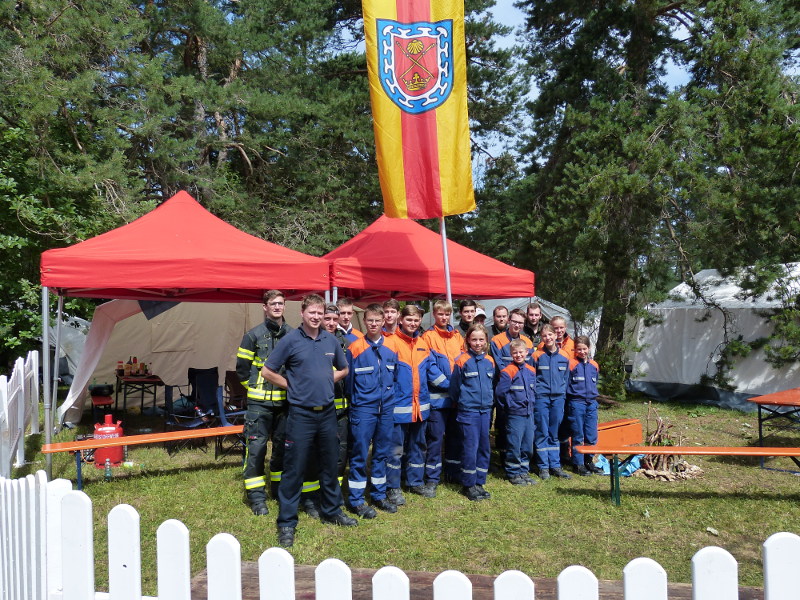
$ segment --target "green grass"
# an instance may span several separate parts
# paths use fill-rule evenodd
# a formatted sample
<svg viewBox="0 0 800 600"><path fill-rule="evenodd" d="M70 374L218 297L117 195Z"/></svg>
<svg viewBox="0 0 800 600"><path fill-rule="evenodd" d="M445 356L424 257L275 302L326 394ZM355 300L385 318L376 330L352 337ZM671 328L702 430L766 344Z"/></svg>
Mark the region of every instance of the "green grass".
<svg viewBox="0 0 800 600"><path fill-rule="evenodd" d="M441 571L452 568L468 573L495 575L509 569L519 569L533 577L556 577L563 568L576 563L588 567L601 579L621 579L624 566L639 555L653 558L666 569L671 582L691 582L691 556L704 546L717 545L729 550L739 562L740 584L762 586L761 543L778 530L800 533L800 480L795 474L759 469L757 460L740 457L689 457L706 472L701 479L678 482L661 482L629 477L622 480L622 506L616 507L609 502L609 478L598 476L549 481L526 489L509 485L494 471L486 485L493 499L472 504L459 494L457 486L440 486L436 500L407 495L408 504L393 516L381 512L376 520L361 521L357 529L328 527L301 515L294 552L296 563L316 565L329 556L339 558L353 568L377 568L390 564L406 570ZM128 458L136 464L132 469L116 469L113 483L103 483L103 470L85 466L85 490L94 504L98 588L106 589L106 515L113 506L127 502L140 512L143 543L143 593L156 594L155 530L164 520L175 517L185 523L191 532L193 574L205 568L205 545L216 533L229 532L240 541L244 561L255 561L264 550L276 544L275 529L276 502L269 501L269 517L252 517L244 502L238 457L215 461L211 443L206 454L195 448L169 456L161 447L131 447ZM672 424L671 434L687 445L747 445L757 442L757 417L753 415L694 405L657 404L657 411ZM649 407L639 399L600 412L600 421L632 416L645 421ZM75 465L70 455L53 458L53 477L75 478ZM800 445L799 432L776 431L775 445ZM130 414L129 433L140 427L160 427ZM787 470L795 466L789 459L770 459L769 465ZM25 472L44 467L42 454ZM76 431L64 431L56 441L73 439Z"/></svg>

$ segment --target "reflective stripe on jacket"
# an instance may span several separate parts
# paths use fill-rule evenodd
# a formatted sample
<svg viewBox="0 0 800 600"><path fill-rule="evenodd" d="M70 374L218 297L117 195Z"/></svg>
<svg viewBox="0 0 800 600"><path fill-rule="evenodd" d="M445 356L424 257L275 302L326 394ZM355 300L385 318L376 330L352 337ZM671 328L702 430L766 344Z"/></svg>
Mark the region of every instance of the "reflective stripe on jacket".
<svg viewBox="0 0 800 600"><path fill-rule="evenodd" d="M252 329L245 334L237 351L236 369L238 378L247 390L248 401L260 402L272 405L282 405L286 400L286 390L273 385L265 380L261 374L261 370L265 362L277 344L291 329L285 322L279 326L275 322L266 320Z"/></svg>

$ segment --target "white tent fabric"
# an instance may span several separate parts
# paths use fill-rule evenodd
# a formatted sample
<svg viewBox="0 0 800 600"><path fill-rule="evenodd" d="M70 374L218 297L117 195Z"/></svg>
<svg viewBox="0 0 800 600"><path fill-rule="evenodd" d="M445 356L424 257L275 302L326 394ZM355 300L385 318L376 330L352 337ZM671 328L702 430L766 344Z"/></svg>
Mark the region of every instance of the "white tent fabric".
<svg viewBox="0 0 800 600"><path fill-rule="evenodd" d="M714 376L724 341L724 316L720 309L707 307L685 283L673 288L667 301L648 307L648 312L658 321L648 326L641 319L637 325L635 343L640 349L633 357L632 388L659 396L709 399L740 408L753 408L746 403L746 398L800 386L800 365L796 364L776 369L766 362L764 350L754 350L746 357L735 359L734 368L729 372L730 382L735 388L734 393L701 385L703 378ZM740 276L722 277L717 270L703 270L695 276L703 294L725 309L728 316L728 339L735 340L740 336L746 342L769 336L773 330L766 317L771 311L780 307L782 291L777 285L760 296L748 300L738 282ZM799 265L789 265L783 283L791 291L800 277Z"/></svg>
<svg viewBox="0 0 800 600"><path fill-rule="evenodd" d="M66 400L58 410L58 421L79 422L88 396L87 387L92 380L102 383L114 383L117 360L127 361L131 355L150 365L151 371L158 376L168 385L187 385L187 368L220 367L220 383L224 381L225 370L234 370L236 350L245 332L263 320L263 310L260 303L181 303L148 321L135 300L113 300L97 307L78 367ZM287 313L287 321L298 320L299 311L289 309Z"/></svg>

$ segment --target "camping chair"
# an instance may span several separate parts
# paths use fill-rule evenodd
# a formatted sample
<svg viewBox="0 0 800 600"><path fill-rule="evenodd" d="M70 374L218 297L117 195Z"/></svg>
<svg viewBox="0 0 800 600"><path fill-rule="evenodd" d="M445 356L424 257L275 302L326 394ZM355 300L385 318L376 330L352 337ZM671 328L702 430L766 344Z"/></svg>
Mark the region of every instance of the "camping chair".
<svg viewBox="0 0 800 600"><path fill-rule="evenodd" d="M225 403L229 408L233 407L238 410L244 410L247 406L247 390L239 380L236 371L226 371L225 378Z"/></svg>
<svg viewBox="0 0 800 600"><path fill-rule="evenodd" d="M242 434L215 437L215 459L237 450L241 451L242 459L244 463L246 448L244 434ZM219 420L219 426L229 426L243 423L246 410L226 410L226 401L223 395L222 387L217 387L217 407L216 414ZM224 443L228 441L227 445Z"/></svg>
<svg viewBox="0 0 800 600"><path fill-rule="evenodd" d="M182 396L188 399L190 407L188 410L177 409L173 400L173 388L168 385L165 390L165 408L167 413L165 423L165 431L171 431L204 428L213 426L216 420L215 416L216 390L218 382L218 369L215 367L206 369L188 368L188 394ZM170 454L189 445L195 440L187 440L179 442L170 442L165 445ZM201 448L205 451L205 440L201 440L202 444Z"/></svg>

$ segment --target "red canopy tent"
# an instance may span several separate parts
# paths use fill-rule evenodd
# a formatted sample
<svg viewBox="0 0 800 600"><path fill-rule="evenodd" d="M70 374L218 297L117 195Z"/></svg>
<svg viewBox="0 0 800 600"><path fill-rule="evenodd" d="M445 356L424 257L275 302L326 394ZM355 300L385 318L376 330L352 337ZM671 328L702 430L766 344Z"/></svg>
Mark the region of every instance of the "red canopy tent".
<svg viewBox="0 0 800 600"><path fill-rule="evenodd" d="M180 192L154 210L131 223L70 247L45 251L41 258L41 282L44 287L57 288L59 295L79 297L216 302L260 302L264 288L276 287L284 290L291 297L307 291L329 290L328 261L267 242L239 230L211 214L186 192Z"/></svg>
<svg viewBox="0 0 800 600"><path fill-rule="evenodd" d="M331 262L331 284L338 289L338 296L347 296L362 300L384 300L391 297L401 300L418 300L445 296L446 288L441 236L411 220L382 217L351 239L323 257ZM448 240L447 244L450 268L452 293L454 297L469 298L505 298L534 296L534 272L513 267Z"/></svg>

